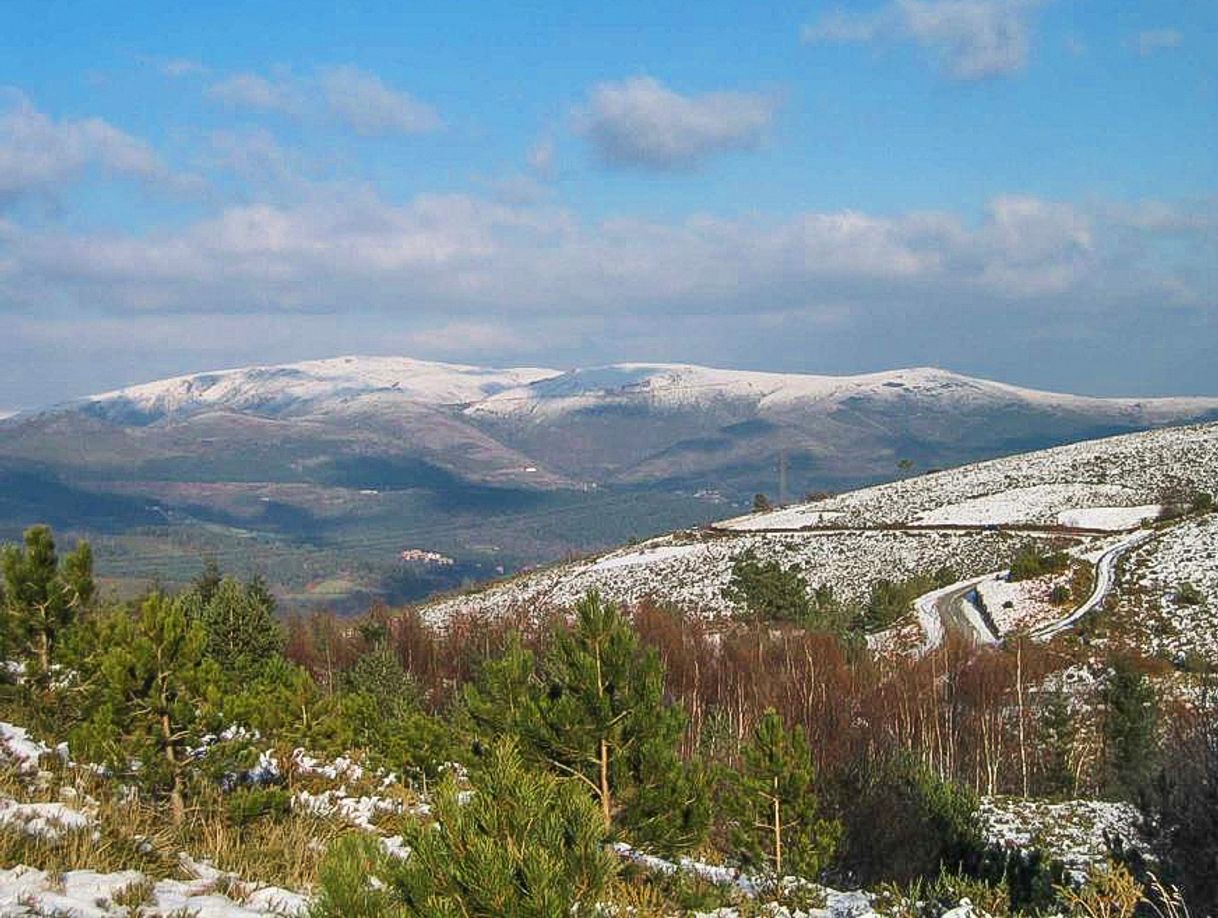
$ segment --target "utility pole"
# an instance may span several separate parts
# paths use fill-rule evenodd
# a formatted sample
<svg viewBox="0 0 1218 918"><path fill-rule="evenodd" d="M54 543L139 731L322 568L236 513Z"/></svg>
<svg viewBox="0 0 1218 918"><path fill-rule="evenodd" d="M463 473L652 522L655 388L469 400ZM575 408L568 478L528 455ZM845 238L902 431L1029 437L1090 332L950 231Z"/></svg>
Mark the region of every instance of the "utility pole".
<svg viewBox="0 0 1218 918"><path fill-rule="evenodd" d="M786 504L787 500L787 486L788 458L787 451L784 449L779 452L778 471L779 475L778 490L778 504L781 506Z"/></svg>

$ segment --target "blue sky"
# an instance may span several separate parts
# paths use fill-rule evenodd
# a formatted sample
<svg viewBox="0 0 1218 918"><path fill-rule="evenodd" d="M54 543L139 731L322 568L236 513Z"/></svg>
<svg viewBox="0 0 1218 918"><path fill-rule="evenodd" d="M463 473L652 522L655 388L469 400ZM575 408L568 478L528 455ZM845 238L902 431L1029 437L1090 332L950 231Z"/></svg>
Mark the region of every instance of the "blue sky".
<svg viewBox="0 0 1218 918"><path fill-rule="evenodd" d="M502 364L574 365L641 359L839 374L927 363L1028 385L1102 394L1218 393L1218 6L1208 3L1041 0L899 0L861 3L673 3L287 4L6 3L0 17L0 409L32 405L177 372L359 352Z"/></svg>

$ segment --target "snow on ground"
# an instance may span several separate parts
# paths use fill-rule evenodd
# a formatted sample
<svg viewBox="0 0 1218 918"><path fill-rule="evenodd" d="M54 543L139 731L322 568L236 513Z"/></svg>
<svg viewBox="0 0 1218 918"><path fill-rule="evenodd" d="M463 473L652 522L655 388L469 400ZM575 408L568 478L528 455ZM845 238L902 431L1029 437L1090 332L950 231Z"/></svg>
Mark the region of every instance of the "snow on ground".
<svg viewBox="0 0 1218 918"><path fill-rule="evenodd" d="M57 874L23 866L0 870L0 916L54 915L75 918L125 918L136 913L126 904L116 904L116 897L126 902L135 890L143 891L148 882L138 871L124 871L106 874L84 869ZM302 916L307 913L308 899L296 893L272 887L245 887L250 891L243 901L236 901L218 890L241 887L224 874L204 869L203 876L193 880L161 880L150 887L139 915L190 915L196 918L252 918L256 916Z"/></svg>
<svg viewBox="0 0 1218 918"><path fill-rule="evenodd" d="M747 874L733 867L703 863L687 857L672 861L637 850L624 843L617 843L612 847L619 856L655 873L671 874L684 873L719 886L732 886L750 898L765 899L774 889L774 878ZM798 913L811 918L865 918L876 915L871 904L871 896L860 890L843 892L793 877L786 877L781 882L785 888L798 887L818 893L825 900L825 907ZM723 908L712 912L694 913L698 916L716 916L720 918L734 918L740 914L737 909ZM774 915L790 914L776 905Z"/></svg>
<svg viewBox="0 0 1218 918"><path fill-rule="evenodd" d="M787 530L832 525L843 518L842 512L818 510L814 505L810 506L805 504L762 513L756 513L731 519L715 524L716 529L731 531L750 531Z"/></svg>
<svg viewBox="0 0 1218 918"><path fill-rule="evenodd" d="M40 758L50 753L50 748L39 742L29 738L27 729L0 721L0 761L10 764L23 773L37 772Z"/></svg>
<svg viewBox="0 0 1218 918"><path fill-rule="evenodd" d="M43 838L53 841L59 839L65 833L86 828L92 824L92 819L86 814L58 802L38 803L23 803L0 797L0 827L15 828L27 835Z"/></svg>
<svg viewBox="0 0 1218 918"><path fill-rule="evenodd" d="M966 577L1003 567L1026 537L993 532L983 533L815 530L804 533L751 533L665 537L597 560L577 562L527 574L484 590L430 604L421 611L432 621L441 622L460 612L495 615L571 605L593 588L610 600L631 604L647 598L675 604L692 614L710 618L730 616L736 609L722 594L730 580L732 563L743 552L752 550L761 559L801 568L810 586L829 585L843 600L863 600L877 578L900 579L949 565Z"/></svg>
<svg viewBox="0 0 1218 918"><path fill-rule="evenodd" d="M167 379L91 396L85 401L135 409L154 414L221 406L235 408L295 407L297 402L321 403L378 392L391 393L413 402L438 405L473 403L500 391L555 376L560 371L536 368L494 369L393 357L350 356L275 366L262 366L209 372Z"/></svg>
<svg viewBox="0 0 1218 918"><path fill-rule="evenodd" d="M697 545L663 545L625 553L615 553L600 560L593 564L591 570L599 572L641 564L648 564L679 557L697 550Z"/></svg>
<svg viewBox="0 0 1218 918"><path fill-rule="evenodd" d="M1120 486L1070 483L1038 485L1014 488L950 504L919 514L915 521L920 524L967 525L1008 525L1058 522L1062 513L1073 512L1076 507L1098 504L1105 505L1138 499L1137 492Z"/></svg>
<svg viewBox="0 0 1218 918"><path fill-rule="evenodd" d="M1063 511L1096 507L1142 506L1160 502L1166 491L1176 488L1195 489L1218 495L1218 422L1146 432L1090 441L975 464L855 491L827 500L798 506L810 512L836 511L845 514L838 522L851 526L910 523L929 517L932 521L974 523L980 520L964 518L966 513L987 509L997 524L1000 511L1028 522L1052 524ZM989 497L992 503L968 504ZM1014 492L1015 501L1002 495Z"/></svg>
<svg viewBox="0 0 1218 918"><path fill-rule="evenodd" d="M1078 598L1072 597L1066 605L1054 605L1048 597L1055 586L1069 585L1071 577L1068 571L1063 574L1013 582L1007 579L1008 571L1001 571L977 583L978 598L1001 635L1017 630L1029 631L1050 624L1078 605L1085 597Z"/></svg>
<svg viewBox="0 0 1218 918"><path fill-rule="evenodd" d="M1136 808L1127 803L1090 800L1074 800L1058 803L1028 799L1001 797L983 797L980 803L978 814L986 842L1005 849L1026 851L1036 848L1051 857L1062 861L1075 879L1081 883L1090 867L1104 865L1109 853L1104 836L1118 836L1127 847L1151 856L1151 845L1140 829L1141 818Z"/></svg>
<svg viewBox="0 0 1218 918"><path fill-rule="evenodd" d="M1190 654L1197 654L1211 663L1218 664L1218 514L1212 514L1184 521L1163 531L1158 538L1133 551L1125 560L1118 586L1118 606L1112 617L1140 646L1174 660L1182 660ZM1190 603L1180 592L1189 583L1199 596L1200 602Z"/></svg>
<svg viewBox="0 0 1218 918"><path fill-rule="evenodd" d="M1161 504L1148 504L1139 506L1123 507L1100 507L1063 511L1058 514L1058 521L1064 526L1112 531L1120 531L1134 529L1146 522L1155 520L1163 509Z"/></svg>

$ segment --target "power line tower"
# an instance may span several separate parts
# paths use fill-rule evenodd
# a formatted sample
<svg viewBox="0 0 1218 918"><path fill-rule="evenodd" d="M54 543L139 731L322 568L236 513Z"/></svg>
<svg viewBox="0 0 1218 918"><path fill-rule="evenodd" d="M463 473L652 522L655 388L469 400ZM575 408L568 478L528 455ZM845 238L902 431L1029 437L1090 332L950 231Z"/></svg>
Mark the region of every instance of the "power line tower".
<svg viewBox="0 0 1218 918"><path fill-rule="evenodd" d="M778 501L779 505L785 505L787 500L788 455L786 449L780 451L778 462Z"/></svg>

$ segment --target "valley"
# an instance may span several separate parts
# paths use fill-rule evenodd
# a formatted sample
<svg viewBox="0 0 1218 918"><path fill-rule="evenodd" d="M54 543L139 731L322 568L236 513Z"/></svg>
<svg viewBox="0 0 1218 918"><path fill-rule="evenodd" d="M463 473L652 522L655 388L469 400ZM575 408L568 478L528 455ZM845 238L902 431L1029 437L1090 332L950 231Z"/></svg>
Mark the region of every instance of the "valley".
<svg viewBox="0 0 1218 918"><path fill-rule="evenodd" d="M627 364L569 371L529 368L501 370L387 357L348 357L297 364L206 373L141 385L0 420L0 534L12 539L34 517L95 541L101 575L117 595L132 595L151 575L171 584L185 584L208 557L241 574L263 573L286 604L357 611L371 599L399 603L669 530L721 520L762 492L783 503L800 494L846 491L867 484L1057 443L1211 417L1218 411L1215 399L1094 399L1025 390L926 368L844 378L749 372L666 364ZM412 549L442 553L456 562L443 570L400 561L401 551ZM959 513L945 502L938 518L904 522L951 522ZM1125 503L1113 484L1111 502Z"/></svg>

